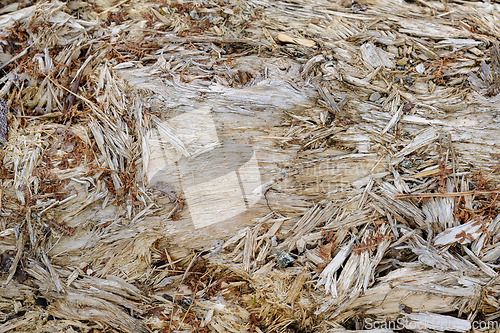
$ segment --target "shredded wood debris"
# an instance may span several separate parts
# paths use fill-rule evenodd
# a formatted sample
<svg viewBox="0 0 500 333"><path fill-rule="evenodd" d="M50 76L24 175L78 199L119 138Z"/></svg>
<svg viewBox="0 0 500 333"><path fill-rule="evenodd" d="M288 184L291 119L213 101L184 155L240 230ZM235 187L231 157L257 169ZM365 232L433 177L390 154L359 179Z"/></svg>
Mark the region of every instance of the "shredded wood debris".
<svg viewBox="0 0 500 333"><path fill-rule="evenodd" d="M365 0L361 1L201 0L116 0L0 3L0 261L0 332L360 332L385 333L404 330L415 332L460 332L497 330L500 313L500 232L498 116L500 112L500 5L494 2Z"/></svg>

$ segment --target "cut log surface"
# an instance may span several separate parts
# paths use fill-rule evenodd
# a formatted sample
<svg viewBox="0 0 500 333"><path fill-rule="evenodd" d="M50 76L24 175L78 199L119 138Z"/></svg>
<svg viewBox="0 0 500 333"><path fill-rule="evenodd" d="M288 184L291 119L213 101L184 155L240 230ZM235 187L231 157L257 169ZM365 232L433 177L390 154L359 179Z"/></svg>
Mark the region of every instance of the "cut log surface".
<svg viewBox="0 0 500 333"><path fill-rule="evenodd" d="M149 186L154 187L159 183L165 183L172 187L172 191L184 199L186 207L177 221L165 221L165 227L169 232L174 255L210 244L214 239L223 239L232 235L242 228L253 224L269 211L270 206L283 206L300 211L306 207L292 207L293 199L304 195L321 197L328 191L335 191L337 187L347 186L355 181L360 181L374 171L377 163L377 154L353 154L349 156L335 149L324 153L325 157L311 163L305 154L296 145L288 143L294 137L282 137L284 131L280 127L286 120L286 112L300 112L308 107L313 107L318 96L315 90L308 86L299 91L283 78L300 77L300 73L285 73L279 76L271 70L278 59L271 59L260 66L268 69L268 78L249 87L231 88L216 86L205 89L202 99L197 92L188 90L188 86L169 85L159 78L152 79L141 70L122 70L117 73L133 87L151 92L150 98L157 100L156 108L151 112L159 113L170 133L183 142L189 155L185 156L178 152L161 131L152 131L148 140L150 155L146 176ZM272 186L281 186L285 192L279 197L268 191ZM297 188L296 184L307 184L312 183L312 188ZM298 63L290 61L290 70L300 67ZM304 165L294 165L301 154ZM253 63L254 59L247 59L248 63L239 64L244 67Z"/></svg>

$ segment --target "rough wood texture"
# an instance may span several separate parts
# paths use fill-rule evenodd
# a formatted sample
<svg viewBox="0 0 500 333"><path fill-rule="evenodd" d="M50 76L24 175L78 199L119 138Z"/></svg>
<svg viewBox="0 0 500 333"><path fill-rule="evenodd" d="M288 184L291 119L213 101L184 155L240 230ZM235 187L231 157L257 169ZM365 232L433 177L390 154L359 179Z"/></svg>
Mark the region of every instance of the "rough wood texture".
<svg viewBox="0 0 500 333"><path fill-rule="evenodd" d="M497 201L500 151L498 144L499 4L477 2L327 1L166 1L159 3L131 0L112 3L107 1L39 3L24 9L22 3L2 8L0 66L5 75L0 80L0 96L11 108L0 107L0 137L8 131L1 156L0 281L0 332L148 332L346 332L348 327L386 333L394 329L467 332L476 319L496 320L500 310L498 275L500 208ZM382 327L382 322L400 325Z"/></svg>

